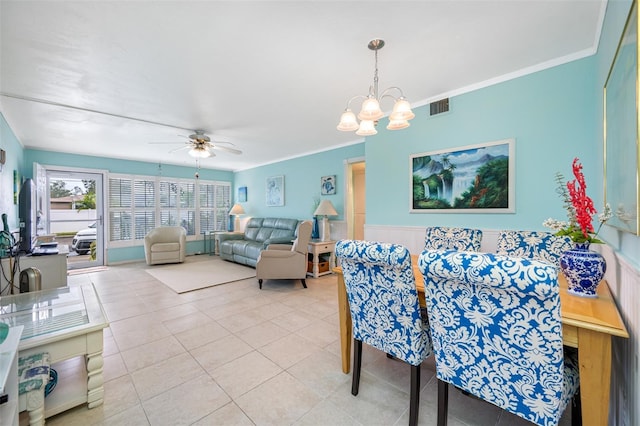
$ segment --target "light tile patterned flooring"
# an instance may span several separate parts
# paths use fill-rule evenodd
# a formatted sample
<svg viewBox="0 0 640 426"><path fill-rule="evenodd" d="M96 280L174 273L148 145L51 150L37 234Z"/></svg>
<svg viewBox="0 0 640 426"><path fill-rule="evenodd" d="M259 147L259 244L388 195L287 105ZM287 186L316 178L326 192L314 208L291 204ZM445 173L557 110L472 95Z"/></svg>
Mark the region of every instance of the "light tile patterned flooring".
<svg viewBox="0 0 640 426"><path fill-rule="evenodd" d="M407 425L408 421L410 368L402 362L389 359L383 353L364 345L360 391L357 397L350 395L351 377L341 372L336 287L336 277L332 275L307 280L308 288L304 290L299 281L265 281L261 291L255 278L178 295L145 272L144 262L110 267L105 271L69 276L69 285L94 283L111 325L105 330L104 355L105 404L90 411L83 405L47 419L48 426L123 425L370 425ZM524 425L528 423L491 405L450 389L449 425ZM436 425L437 386L433 356L422 365L419 425ZM569 425L568 409L560 424ZM21 425L28 419L21 413Z"/></svg>

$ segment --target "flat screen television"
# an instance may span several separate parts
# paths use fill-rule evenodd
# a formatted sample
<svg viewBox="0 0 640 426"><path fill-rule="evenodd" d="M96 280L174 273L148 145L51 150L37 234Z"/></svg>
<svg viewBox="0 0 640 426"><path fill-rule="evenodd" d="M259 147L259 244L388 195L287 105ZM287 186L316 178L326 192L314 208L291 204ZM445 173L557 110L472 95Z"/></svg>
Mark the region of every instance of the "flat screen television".
<svg viewBox="0 0 640 426"><path fill-rule="evenodd" d="M32 179L26 179L21 186L18 199L19 203L19 213L18 211L20 236L19 249L20 252L28 253L32 252L34 242L37 236L36 186Z"/></svg>

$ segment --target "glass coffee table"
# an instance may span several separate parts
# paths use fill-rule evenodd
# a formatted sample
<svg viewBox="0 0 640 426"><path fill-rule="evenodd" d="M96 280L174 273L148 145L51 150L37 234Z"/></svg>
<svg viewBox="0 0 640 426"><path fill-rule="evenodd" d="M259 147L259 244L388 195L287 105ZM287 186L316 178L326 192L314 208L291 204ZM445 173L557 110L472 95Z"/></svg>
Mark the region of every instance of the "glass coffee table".
<svg viewBox="0 0 640 426"><path fill-rule="evenodd" d="M11 327L20 325L24 328L18 348L21 357L41 352L49 352L52 366L55 370L55 363L82 356L82 364L87 368L73 368L63 367L58 373L58 384L45 401L45 418L86 402L91 409L102 404L104 399L103 376L103 329L109 325L94 287L89 285L63 287L0 297L0 321L6 323Z"/></svg>

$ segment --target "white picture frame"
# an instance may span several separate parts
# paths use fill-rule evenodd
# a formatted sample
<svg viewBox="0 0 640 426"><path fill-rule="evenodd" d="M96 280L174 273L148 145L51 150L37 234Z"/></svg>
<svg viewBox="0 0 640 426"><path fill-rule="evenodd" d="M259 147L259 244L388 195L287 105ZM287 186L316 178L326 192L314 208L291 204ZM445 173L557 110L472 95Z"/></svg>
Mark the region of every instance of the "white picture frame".
<svg viewBox="0 0 640 426"><path fill-rule="evenodd" d="M284 178L283 174L278 176L274 176L266 178L266 205L270 207L285 206L285 195Z"/></svg>

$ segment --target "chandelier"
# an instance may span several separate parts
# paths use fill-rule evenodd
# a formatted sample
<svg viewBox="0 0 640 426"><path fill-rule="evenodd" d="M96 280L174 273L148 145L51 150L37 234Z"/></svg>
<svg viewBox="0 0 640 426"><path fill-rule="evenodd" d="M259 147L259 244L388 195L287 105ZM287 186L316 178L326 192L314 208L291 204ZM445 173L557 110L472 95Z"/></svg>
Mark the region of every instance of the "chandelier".
<svg viewBox="0 0 640 426"><path fill-rule="evenodd" d="M375 55L375 68L373 85L369 87L369 91L368 96L359 95L352 98L348 101L346 109L342 114L337 129L341 131L354 131L361 136L369 136L377 134L375 127L378 120L384 116L384 114L380 107L380 101L386 97L392 98L395 102L392 112L389 116L389 123L386 129L393 130L398 130L406 128L410 125L408 121L416 116L412 111L409 103L404 96L402 90L397 87L391 87L386 89L380 94L378 90L378 52L385 44L384 40L378 39L373 39L368 44L368 48L374 51ZM351 101L364 98L361 109L357 117L350 108ZM395 92L399 92L398 98L392 95Z"/></svg>

